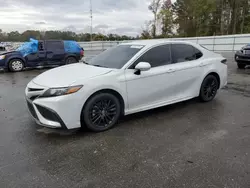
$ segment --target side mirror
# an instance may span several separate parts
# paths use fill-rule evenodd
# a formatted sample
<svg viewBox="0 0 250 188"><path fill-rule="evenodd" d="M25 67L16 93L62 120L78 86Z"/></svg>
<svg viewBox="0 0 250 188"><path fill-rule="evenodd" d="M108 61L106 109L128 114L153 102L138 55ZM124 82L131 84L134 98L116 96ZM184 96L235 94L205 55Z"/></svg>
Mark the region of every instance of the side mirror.
<svg viewBox="0 0 250 188"><path fill-rule="evenodd" d="M136 71L137 70L142 71L147 71L151 69L151 65L147 62L141 62L139 63L135 66Z"/></svg>

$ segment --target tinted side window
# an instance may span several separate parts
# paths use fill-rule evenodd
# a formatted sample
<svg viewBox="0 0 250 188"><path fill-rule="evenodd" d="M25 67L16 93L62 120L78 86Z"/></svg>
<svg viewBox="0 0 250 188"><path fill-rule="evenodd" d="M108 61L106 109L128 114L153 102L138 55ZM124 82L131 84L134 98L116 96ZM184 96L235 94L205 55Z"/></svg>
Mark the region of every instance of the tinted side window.
<svg viewBox="0 0 250 188"><path fill-rule="evenodd" d="M44 51L44 43L40 41L38 43L38 50L40 51Z"/></svg>
<svg viewBox="0 0 250 188"><path fill-rule="evenodd" d="M151 49L141 56L135 63L131 68L135 68L136 65L140 62L147 62L151 64L151 67L156 67L166 65L171 63L170 52L170 45L163 45L161 46L155 47Z"/></svg>
<svg viewBox="0 0 250 188"><path fill-rule="evenodd" d="M0 47L0 51L5 51L6 50L5 47Z"/></svg>
<svg viewBox="0 0 250 188"><path fill-rule="evenodd" d="M197 49L190 45L184 44L173 44L171 45L172 59L173 63L177 63L182 62L195 60L201 57L202 57L202 53Z"/></svg>
<svg viewBox="0 0 250 188"><path fill-rule="evenodd" d="M202 52L195 48L194 47L195 52L195 56L197 60L198 59L202 57L203 56Z"/></svg>
<svg viewBox="0 0 250 188"><path fill-rule="evenodd" d="M51 51L56 50L63 50L64 48L63 43L60 41L47 41L47 50Z"/></svg>

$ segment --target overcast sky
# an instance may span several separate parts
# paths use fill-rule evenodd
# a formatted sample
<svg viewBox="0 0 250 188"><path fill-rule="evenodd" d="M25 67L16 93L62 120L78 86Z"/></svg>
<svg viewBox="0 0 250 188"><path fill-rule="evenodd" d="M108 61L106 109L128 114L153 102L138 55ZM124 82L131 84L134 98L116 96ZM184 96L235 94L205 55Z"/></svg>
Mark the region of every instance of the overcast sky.
<svg viewBox="0 0 250 188"><path fill-rule="evenodd" d="M17 30L21 32L28 29L51 30L59 29L60 30L69 30L77 32L90 32L90 17L89 13L90 5L90 0L0 0L0 28L7 32ZM152 19L152 13L148 10L148 6L151 0L92 0L93 8L93 22L94 32L111 33L124 34L134 36L140 33L145 21Z"/></svg>

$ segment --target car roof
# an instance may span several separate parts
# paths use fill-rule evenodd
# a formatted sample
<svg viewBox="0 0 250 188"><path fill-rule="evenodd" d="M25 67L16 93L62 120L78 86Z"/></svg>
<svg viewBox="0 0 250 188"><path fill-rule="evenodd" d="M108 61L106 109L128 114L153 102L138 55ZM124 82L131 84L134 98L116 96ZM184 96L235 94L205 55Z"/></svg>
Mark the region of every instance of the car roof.
<svg viewBox="0 0 250 188"><path fill-rule="evenodd" d="M197 44L192 42L187 41L177 40L175 41L167 39L151 39L149 40L139 40L126 43L122 43L121 45L137 45L152 46L163 44L176 43L188 44L196 46L195 45Z"/></svg>

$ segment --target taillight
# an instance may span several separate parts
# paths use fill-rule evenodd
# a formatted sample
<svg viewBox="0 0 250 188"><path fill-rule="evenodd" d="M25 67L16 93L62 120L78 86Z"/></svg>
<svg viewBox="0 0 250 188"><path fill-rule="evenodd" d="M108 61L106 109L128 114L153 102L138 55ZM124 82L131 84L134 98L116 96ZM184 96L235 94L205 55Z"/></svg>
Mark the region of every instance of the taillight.
<svg viewBox="0 0 250 188"><path fill-rule="evenodd" d="M80 55L83 56L84 56L84 52L83 48L80 52Z"/></svg>
<svg viewBox="0 0 250 188"><path fill-rule="evenodd" d="M220 61L222 62L220 63L227 64L227 59L224 59Z"/></svg>

